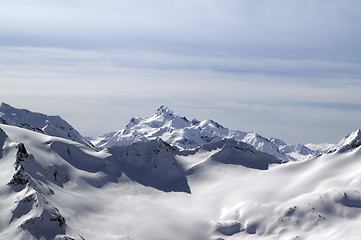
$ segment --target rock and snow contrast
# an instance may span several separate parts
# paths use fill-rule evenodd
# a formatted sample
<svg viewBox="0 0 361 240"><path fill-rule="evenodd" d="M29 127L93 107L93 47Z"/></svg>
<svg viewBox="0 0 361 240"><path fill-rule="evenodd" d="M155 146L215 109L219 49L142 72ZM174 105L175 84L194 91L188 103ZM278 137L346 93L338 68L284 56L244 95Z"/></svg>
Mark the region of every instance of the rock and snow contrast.
<svg viewBox="0 0 361 240"><path fill-rule="evenodd" d="M3 122L0 127L0 240L35 239L81 240L86 239L180 239L218 240L223 239L358 239L361 234L361 154L360 130L355 131L327 150L328 145L300 145L291 146L276 138L268 139L256 134L230 130L212 121L191 121L176 115L166 107L162 107L150 118L133 118L124 130L105 136L96 149L89 145L79 133L78 138L47 131L47 126L52 125L69 130L64 123L56 125L51 117L15 109L3 104L0 111Z"/></svg>
<svg viewBox="0 0 361 240"><path fill-rule="evenodd" d="M195 149L207 143L221 140L225 138L248 143L258 150L272 155L285 161L300 160L308 159L313 157L317 154L305 146L300 144L296 146L287 146L281 139L282 145L259 135L253 132L249 133L247 132L231 130L212 120L207 120L201 121L194 119L190 121L185 117L179 116L165 106L161 106L152 116L144 118L132 118L125 128L119 131L105 134L92 142L93 144L100 149L107 147L128 145L135 142L153 140L159 137L171 145L176 146L181 149Z"/></svg>

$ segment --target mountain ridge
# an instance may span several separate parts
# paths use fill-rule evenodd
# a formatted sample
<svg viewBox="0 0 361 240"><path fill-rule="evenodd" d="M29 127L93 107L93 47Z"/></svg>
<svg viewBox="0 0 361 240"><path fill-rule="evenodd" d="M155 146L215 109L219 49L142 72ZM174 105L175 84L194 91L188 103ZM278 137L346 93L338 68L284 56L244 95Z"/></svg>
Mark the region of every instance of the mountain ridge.
<svg viewBox="0 0 361 240"><path fill-rule="evenodd" d="M95 147L87 140L75 129L58 115L54 116L49 116L45 114L41 113L33 112L26 109L20 109L13 107L3 102L0 105L0 123L25 128L33 131L42 133L47 135L65 138L73 141L78 142L92 148Z"/></svg>
<svg viewBox="0 0 361 240"><path fill-rule="evenodd" d="M356 130L339 141L339 142L327 151L330 153L331 153L335 152L340 153L357 148L360 146L361 146L361 130L359 129Z"/></svg>
<svg viewBox="0 0 361 240"><path fill-rule="evenodd" d="M148 117L133 117L124 129L106 134L102 135L92 143L100 149L113 146L124 146L134 142L143 141L147 141L158 138L162 138L166 142L179 148L184 150L195 149L203 145L213 141L218 141L224 138L233 139L247 143L251 145L256 149L272 155L284 161L292 161L302 159L302 160L309 159L317 155L313 151L302 145L307 151L297 153L292 155L292 151L285 152L279 149L277 145L269 139L262 136L254 132L245 132L237 130L231 130L210 119L201 121L194 119L190 121L185 117L178 116L164 104L158 108L154 114ZM295 145L293 151L298 151Z"/></svg>

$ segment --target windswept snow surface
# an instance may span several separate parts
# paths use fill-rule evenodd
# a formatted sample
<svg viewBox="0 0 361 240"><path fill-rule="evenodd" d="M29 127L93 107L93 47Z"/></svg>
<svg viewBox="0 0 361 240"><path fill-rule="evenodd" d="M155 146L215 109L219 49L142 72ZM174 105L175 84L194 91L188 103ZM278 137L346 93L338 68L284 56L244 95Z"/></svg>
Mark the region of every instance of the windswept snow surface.
<svg viewBox="0 0 361 240"><path fill-rule="evenodd" d="M34 132L22 128L0 124L0 239L10 240L17 239L177 239L311 239L359 239L361 232L361 146L354 144L358 134L351 134L353 140L347 139L340 146L343 151L335 151L306 161L281 163L279 159L269 154L257 151L254 147L245 143L226 139L212 142L194 150L180 150L159 139L134 143L128 146L110 148L99 152L75 142ZM350 147L344 149L345 144Z"/></svg>
<svg viewBox="0 0 361 240"><path fill-rule="evenodd" d="M302 151L295 146L291 146L285 152L279 149L277 144L268 139L253 132L249 133L240 131L231 130L212 120L199 121L195 119L190 121L185 117L178 116L166 106L161 106L152 116L144 118L132 118L125 128L120 131L106 134L93 141L93 144L100 149L107 147L118 146L125 146L135 142L146 141L153 140L157 138L161 138L166 142L181 149L195 149L205 144L212 142L221 140L225 138L244 142L253 146L256 150L264 152L274 156L284 161L301 160L305 160L315 156L312 150Z"/></svg>
<svg viewBox="0 0 361 240"><path fill-rule="evenodd" d="M64 138L81 143L90 147L93 147L92 144L83 137L69 124L59 116L48 116L44 114L40 113L32 112L26 109L18 109L11 106L5 103L0 103L0 123L24 128L49 135Z"/></svg>

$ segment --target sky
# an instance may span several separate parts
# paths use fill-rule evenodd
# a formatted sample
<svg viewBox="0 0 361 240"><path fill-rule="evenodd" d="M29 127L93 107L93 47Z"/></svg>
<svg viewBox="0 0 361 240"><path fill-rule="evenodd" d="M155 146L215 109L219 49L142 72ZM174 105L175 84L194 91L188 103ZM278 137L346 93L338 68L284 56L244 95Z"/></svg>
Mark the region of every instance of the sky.
<svg viewBox="0 0 361 240"><path fill-rule="evenodd" d="M144 117L152 115L160 105L166 105L177 114L192 119L212 119L231 129L256 132L264 136L281 138L289 144L304 143L335 143L361 126L361 0L273 0L195 0L191 1L171 0L136 0L132 1L114 0L64 0L58 1L36 0L1 0L0 8L0 100L13 106L51 115L59 115L85 136L96 136L124 128L132 116Z"/></svg>

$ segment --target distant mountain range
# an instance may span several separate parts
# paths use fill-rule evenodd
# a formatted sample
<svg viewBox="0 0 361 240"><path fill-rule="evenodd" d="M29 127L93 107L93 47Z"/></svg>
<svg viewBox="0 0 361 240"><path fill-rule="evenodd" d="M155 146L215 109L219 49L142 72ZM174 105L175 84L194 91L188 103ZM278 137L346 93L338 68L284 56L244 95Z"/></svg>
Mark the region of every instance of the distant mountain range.
<svg viewBox="0 0 361 240"><path fill-rule="evenodd" d="M256 149L274 156L284 161L306 160L314 157L322 153L318 150L312 150L302 144L294 145L288 145L282 140L273 138L268 139L254 132L250 133L236 130L231 130L212 120L208 120L200 121L196 119L189 120L176 114L165 106L161 106L152 116L144 118L132 118L125 128L116 132L107 133L92 141L95 146L100 149L113 146L124 146L135 142L144 141L148 141L153 139L160 138L166 142L181 149L195 149L200 147L205 144L224 139L232 139L250 144Z"/></svg>
<svg viewBox="0 0 361 240"><path fill-rule="evenodd" d="M178 116L163 105L152 116L145 118L133 118L125 129L105 135L95 141L95 147L59 116L50 116L12 107L3 103L0 107L0 239L8 240L33 239L81 240L86 239L205 239L339 239L345 236L349 239L358 239L361 233L361 194L359 190L361 185L361 131L357 130L333 146L299 145L291 146L276 138L268 139L257 134L230 130L211 120L200 121Z"/></svg>
<svg viewBox="0 0 361 240"><path fill-rule="evenodd" d="M32 112L26 109L21 109L15 108L5 103L1 103L0 108L0 123L8 125L16 126L52 136L68 139L99 150L106 148L117 146L127 146L133 143L154 140L159 138L163 141L181 150L195 150L206 144L224 139L231 139L249 144L257 150L271 155L283 161L301 161L308 160L327 152L343 151L359 143L360 130L355 131L337 144L306 144L288 145L283 140L276 138L266 138L254 132L247 132L236 130L231 130L212 120L206 120L200 121L196 119L189 120L185 117L178 116L166 106L159 107L154 114L149 117L142 118L138 117L133 117L123 130L107 133L95 139L84 137L68 123L59 116L50 116L40 113Z"/></svg>

